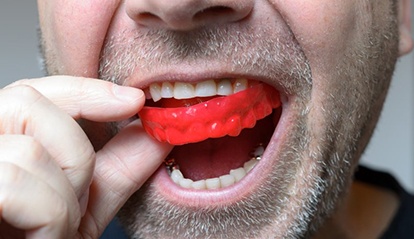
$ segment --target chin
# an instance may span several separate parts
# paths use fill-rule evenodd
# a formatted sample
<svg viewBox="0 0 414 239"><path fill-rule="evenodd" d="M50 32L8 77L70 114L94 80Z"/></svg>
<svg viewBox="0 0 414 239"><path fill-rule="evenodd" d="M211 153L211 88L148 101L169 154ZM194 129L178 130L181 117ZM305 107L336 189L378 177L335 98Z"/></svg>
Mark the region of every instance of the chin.
<svg viewBox="0 0 414 239"><path fill-rule="evenodd" d="M204 29L185 36L164 31L152 32L137 36L127 35L108 41L102 56L105 62L100 71L102 79L120 79L117 83L143 89L147 97L146 105L138 114L146 131L157 140L174 145L174 149L143 187L133 195L119 213L119 217L131 238L297 238L310 237L333 212L351 184L353 172L373 130L383 103L396 59L394 55L384 55L367 65L361 60L351 58L363 51L365 42L349 50L337 66L322 74L318 66L311 66L309 60L291 32L285 27L274 28L281 32L255 32L256 28L242 29ZM363 59L375 55L378 49L388 48L394 42L381 42L362 55ZM158 44L164 47L162 52L153 53L153 46ZM203 36L214 34L219 42L212 42ZM141 39L133 47L128 39ZM243 38L238 36L242 31L252 33ZM386 66L379 72L376 65ZM238 44L238 52L234 51L234 44ZM195 57L188 57L190 51Z"/></svg>

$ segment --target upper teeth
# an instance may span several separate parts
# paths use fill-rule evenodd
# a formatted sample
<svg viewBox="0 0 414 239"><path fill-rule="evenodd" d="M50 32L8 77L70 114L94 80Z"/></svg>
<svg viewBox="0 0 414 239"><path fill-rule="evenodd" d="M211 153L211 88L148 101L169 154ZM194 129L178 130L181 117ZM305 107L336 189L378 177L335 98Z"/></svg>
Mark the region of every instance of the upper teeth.
<svg viewBox="0 0 414 239"><path fill-rule="evenodd" d="M232 80L228 79L222 79L217 81L213 80L208 80L194 84L179 82L174 83L168 82L158 83L154 83L150 85L149 90L146 90L147 98L152 98L154 102L158 101L163 98L188 99L196 97L208 97L218 95L226 96L235 93L242 91L248 88L248 83L247 79L240 78Z"/></svg>

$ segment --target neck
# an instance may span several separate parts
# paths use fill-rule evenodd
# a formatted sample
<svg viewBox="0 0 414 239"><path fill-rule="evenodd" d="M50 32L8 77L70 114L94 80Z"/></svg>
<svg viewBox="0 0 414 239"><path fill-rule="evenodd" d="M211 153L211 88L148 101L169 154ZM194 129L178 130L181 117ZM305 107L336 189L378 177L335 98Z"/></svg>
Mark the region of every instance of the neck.
<svg viewBox="0 0 414 239"><path fill-rule="evenodd" d="M315 235L314 239L334 238L343 239L371 239L379 238L385 231L394 217L399 205L399 200L396 194L389 190L364 183L358 182L354 182L351 187L350 191L336 212L324 225L319 232Z"/></svg>

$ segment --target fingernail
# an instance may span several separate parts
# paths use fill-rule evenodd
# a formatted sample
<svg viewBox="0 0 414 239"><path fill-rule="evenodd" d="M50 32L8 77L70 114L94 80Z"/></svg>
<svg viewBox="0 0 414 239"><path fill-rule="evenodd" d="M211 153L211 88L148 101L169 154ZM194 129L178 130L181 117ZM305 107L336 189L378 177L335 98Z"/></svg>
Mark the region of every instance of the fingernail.
<svg viewBox="0 0 414 239"><path fill-rule="evenodd" d="M142 90L136 88L114 85L113 90L114 95L119 99L122 101L136 101L141 98L144 97L144 94Z"/></svg>

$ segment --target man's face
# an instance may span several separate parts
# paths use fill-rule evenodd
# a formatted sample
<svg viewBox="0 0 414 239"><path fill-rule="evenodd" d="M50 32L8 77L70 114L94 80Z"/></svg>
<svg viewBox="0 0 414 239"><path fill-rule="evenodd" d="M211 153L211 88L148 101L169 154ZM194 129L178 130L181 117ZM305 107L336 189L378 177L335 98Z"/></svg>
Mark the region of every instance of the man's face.
<svg viewBox="0 0 414 239"><path fill-rule="evenodd" d="M399 46L398 18L396 14L399 2L388 0L336 0L291 1L275 0L200 1L194 4L190 1L108 0L38 0L45 60L49 74L65 74L99 78L143 89L155 99L158 91L148 89L156 83L166 91L171 87L180 92L180 83L190 83L194 88L205 83L210 98L200 100L206 104L216 96L216 86L247 82L248 87L259 84L271 87L281 105L250 129L243 129L237 136L209 137L198 142L176 146L171 154L187 180L178 179L178 184L172 181L165 166L161 166L148 183L131 198L119 214L129 233L141 238L218 238L222 237L231 238L286 238L309 235L332 210L348 187L357 162L369 139L382 105L398 53L406 51ZM230 119L245 120L251 112L259 111L258 106L261 100L246 98L243 114L237 101L234 107L224 107L221 116L211 116L222 134L230 134L234 127L227 127ZM261 159L248 174L230 186L224 186L233 180L225 179L230 170L241 168L252 157L250 152L258 150L258 144L266 147ZM202 122L206 114L202 109L194 116L203 132L215 127L209 122ZM196 99L191 92L188 100L161 100L165 108L172 103L180 105ZM185 186L193 187L193 182L213 178L209 183L197 182L202 187L220 187L215 189L186 189ZM108 138L98 138L91 134L93 143L104 142ZM89 123L86 132L93 132L97 124ZM229 95L217 100L220 104L233 97ZM125 124L119 123L114 132ZM258 90L260 96L267 93Z"/></svg>

